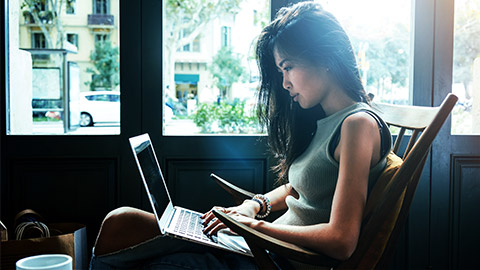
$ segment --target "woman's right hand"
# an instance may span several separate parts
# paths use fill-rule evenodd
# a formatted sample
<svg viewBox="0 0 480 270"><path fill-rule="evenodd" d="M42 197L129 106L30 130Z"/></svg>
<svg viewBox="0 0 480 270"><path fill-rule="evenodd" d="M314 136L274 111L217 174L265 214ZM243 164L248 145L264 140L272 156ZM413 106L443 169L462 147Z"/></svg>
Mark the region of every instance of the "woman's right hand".
<svg viewBox="0 0 480 270"><path fill-rule="evenodd" d="M240 216L248 217L253 219L256 215L260 209L260 205L252 200L245 200L242 204L237 206L226 208L217 206L213 208L202 216L204 228L204 233L208 235L216 234L220 230L226 228L224 224L216 218L212 211L214 209L222 212L234 218Z"/></svg>

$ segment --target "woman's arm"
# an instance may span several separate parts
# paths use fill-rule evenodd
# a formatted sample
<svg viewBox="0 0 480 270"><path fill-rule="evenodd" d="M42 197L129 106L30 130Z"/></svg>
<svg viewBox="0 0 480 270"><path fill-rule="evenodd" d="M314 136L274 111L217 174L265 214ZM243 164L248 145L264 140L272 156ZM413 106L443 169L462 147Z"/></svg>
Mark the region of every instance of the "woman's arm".
<svg viewBox="0 0 480 270"><path fill-rule="evenodd" d="M343 260L350 257L356 247L360 231L364 207L366 202L368 186L368 178L371 165L378 156L375 152L379 152L380 146L380 136L376 121L370 116L364 113L358 113L348 117L344 122L341 128L341 138L338 146L339 176L333 199L330 219L328 223L304 226L279 225L242 216L232 215L237 220L270 236L323 253L337 259Z"/></svg>
<svg viewBox="0 0 480 270"><path fill-rule="evenodd" d="M280 186L264 195L269 199L271 203L271 211L277 211L281 210L286 209L285 199L289 194L298 198L298 194L294 191L289 183ZM260 210L260 206L257 202L250 200L245 200L242 204L234 207L225 208L221 207L214 207L214 209L220 210L231 215L240 215L252 218L254 218ZM211 211L210 211L201 216L204 221L205 226L204 232L208 234L215 234L217 231L226 227L223 223L214 219L215 217ZM215 221L210 223L213 220Z"/></svg>
<svg viewBox="0 0 480 270"><path fill-rule="evenodd" d="M298 195L295 190L293 190L290 183L286 184L281 186L265 194L266 197L270 200L272 208L272 211L277 211L286 209L287 207L285 200L288 195L293 196L298 199Z"/></svg>

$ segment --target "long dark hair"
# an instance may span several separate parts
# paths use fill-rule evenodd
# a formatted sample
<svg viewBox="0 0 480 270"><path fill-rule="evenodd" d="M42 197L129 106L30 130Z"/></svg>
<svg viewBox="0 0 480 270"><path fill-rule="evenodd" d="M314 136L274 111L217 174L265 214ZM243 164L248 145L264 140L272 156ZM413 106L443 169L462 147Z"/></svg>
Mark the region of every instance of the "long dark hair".
<svg viewBox="0 0 480 270"><path fill-rule="evenodd" d="M259 67L261 84L258 99L257 113L262 124L267 127L269 147L278 161L278 165L274 168L278 174L280 182L288 181L287 176L290 165L307 147L316 129L316 121L326 116L320 105L307 110L300 108L299 104L293 102L289 94L282 86L282 77L276 67L273 52L275 47L281 55L304 62L312 66L327 68L334 81L356 102L369 102L362 84L351 42L346 33L334 16L322 8L320 4L309 2L302 2L291 6L282 8L277 12L276 17L269 25L264 28L258 39L256 46L257 62Z"/></svg>

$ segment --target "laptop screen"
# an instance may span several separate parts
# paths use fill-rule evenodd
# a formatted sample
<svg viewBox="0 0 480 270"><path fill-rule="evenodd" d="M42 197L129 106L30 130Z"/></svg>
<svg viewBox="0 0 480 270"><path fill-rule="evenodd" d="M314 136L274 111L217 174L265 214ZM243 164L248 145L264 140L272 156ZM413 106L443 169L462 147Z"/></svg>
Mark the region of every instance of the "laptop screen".
<svg viewBox="0 0 480 270"><path fill-rule="evenodd" d="M155 212L160 216L163 214L169 203L169 195L163 180L163 176L160 170L160 168L149 139L137 145L132 145L136 154L137 158L139 164L145 180L147 185L148 185L147 190L150 194L153 204L155 207Z"/></svg>

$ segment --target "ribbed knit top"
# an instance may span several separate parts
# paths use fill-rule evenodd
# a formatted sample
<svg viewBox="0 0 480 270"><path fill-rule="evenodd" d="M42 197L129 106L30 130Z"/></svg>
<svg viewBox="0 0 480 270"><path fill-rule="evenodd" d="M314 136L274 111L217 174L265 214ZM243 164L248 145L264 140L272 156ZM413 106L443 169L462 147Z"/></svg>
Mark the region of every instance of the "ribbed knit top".
<svg viewBox="0 0 480 270"><path fill-rule="evenodd" d="M328 222L330 217L332 202L339 171L339 164L334 158L329 150L332 143L337 143L335 139L335 134L340 131L341 126L345 118L354 113L367 110L372 111L367 103L357 103L317 121L317 129L311 142L304 152L294 161L290 168L288 176L290 182L292 186L299 194L298 200L292 196L287 196L286 201L288 208L287 212L277 219L275 223L279 224L302 225L309 225ZM369 176L369 190L387 164L385 158L389 151L385 151L386 153L375 166L371 168ZM391 147L391 135L388 131L388 134L383 134L384 139L390 140ZM386 126L382 119L379 120Z"/></svg>

